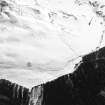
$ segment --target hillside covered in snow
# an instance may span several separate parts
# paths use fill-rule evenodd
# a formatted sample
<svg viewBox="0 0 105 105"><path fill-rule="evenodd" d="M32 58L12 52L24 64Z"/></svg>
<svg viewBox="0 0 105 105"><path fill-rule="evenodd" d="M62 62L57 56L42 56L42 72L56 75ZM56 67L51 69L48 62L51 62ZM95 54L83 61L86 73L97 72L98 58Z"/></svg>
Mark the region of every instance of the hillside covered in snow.
<svg viewBox="0 0 105 105"><path fill-rule="evenodd" d="M104 12L105 8L105 4L103 0L98 1L92 0L4 0L6 1L1 0L0 3L0 79L7 79L13 82L24 86L30 88L36 85L55 79L60 76L68 73L72 73L75 69L74 68L75 64L79 63L84 55L96 51L101 48L105 46L105 36L104 38L105 30L105 14Z"/></svg>

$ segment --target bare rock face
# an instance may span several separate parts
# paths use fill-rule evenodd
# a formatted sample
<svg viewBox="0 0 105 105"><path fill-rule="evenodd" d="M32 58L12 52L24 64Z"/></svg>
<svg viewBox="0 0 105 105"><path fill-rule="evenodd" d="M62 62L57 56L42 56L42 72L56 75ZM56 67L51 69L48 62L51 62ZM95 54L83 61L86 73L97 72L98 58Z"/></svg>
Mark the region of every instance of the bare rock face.
<svg viewBox="0 0 105 105"><path fill-rule="evenodd" d="M0 82L0 105L28 105L29 101L29 89L23 87L16 84L12 83L11 82L7 80L1 79Z"/></svg>
<svg viewBox="0 0 105 105"><path fill-rule="evenodd" d="M93 61L99 59L105 59L105 52L104 54L105 50L105 47L104 47L100 49L95 52L93 52L84 56L83 59L84 63L86 61Z"/></svg>
<svg viewBox="0 0 105 105"><path fill-rule="evenodd" d="M87 55L87 60L81 62L78 66L76 70L71 74L65 75L53 81L47 83L43 85L44 91L43 104L46 105L81 105L104 105L105 103L105 61L103 53L105 48L102 49L98 51L98 52L101 56L97 59L93 59L94 56L97 52L93 52L95 53L91 56L91 54ZM103 55L103 59L102 60L102 55ZM90 59L91 58L91 61Z"/></svg>

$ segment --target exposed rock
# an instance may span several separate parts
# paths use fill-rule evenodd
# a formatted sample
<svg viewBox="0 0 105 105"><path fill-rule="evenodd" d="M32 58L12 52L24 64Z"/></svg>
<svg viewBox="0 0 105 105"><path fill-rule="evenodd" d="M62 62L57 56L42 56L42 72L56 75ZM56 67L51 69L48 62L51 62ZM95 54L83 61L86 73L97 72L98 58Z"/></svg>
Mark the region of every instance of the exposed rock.
<svg viewBox="0 0 105 105"><path fill-rule="evenodd" d="M7 80L1 79L0 82L0 105L28 105L29 101L29 89L23 87L16 84L12 83L11 82Z"/></svg>
<svg viewBox="0 0 105 105"><path fill-rule="evenodd" d="M86 61L93 61L99 59L105 59L105 47L104 47L100 49L99 49L96 51L91 53L84 56L83 59L84 63Z"/></svg>

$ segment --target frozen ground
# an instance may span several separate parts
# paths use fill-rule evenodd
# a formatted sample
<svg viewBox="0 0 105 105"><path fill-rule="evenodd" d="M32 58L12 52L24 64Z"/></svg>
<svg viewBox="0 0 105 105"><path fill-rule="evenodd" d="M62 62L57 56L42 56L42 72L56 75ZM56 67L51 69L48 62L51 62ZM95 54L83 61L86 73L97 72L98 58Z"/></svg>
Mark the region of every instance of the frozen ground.
<svg viewBox="0 0 105 105"><path fill-rule="evenodd" d="M105 8L104 1L86 0L35 0L4 0L10 5L4 6L5 7L0 6L1 10L0 19L0 78L4 78L23 86L30 88L41 83L52 80L62 75L73 72L75 64L79 62L83 56L104 46L105 46L105 39L104 35L105 31L105 14L104 12Z"/></svg>

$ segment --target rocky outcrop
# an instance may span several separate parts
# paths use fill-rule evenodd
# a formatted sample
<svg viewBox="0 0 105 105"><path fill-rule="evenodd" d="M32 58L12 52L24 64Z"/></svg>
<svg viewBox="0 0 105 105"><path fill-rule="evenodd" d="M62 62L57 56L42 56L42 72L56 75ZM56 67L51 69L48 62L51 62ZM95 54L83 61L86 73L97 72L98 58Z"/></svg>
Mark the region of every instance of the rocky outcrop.
<svg viewBox="0 0 105 105"><path fill-rule="evenodd" d="M105 59L105 47L102 48L96 51L86 55L83 57L83 62L88 61L92 61L98 59Z"/></svg>
<svg viewBox="0 0 105 105"><path fill-rule="evenodd" d="M43 102L44 100L44 105L77 105L104 105L105 103L105 95L103 95L105 86L105 60L101 59L99 60L98 60L86 62L81 63L79 67L77 69L73 74L69 74L61 77L56 80L45 84L44 87L44 97Z"/></svg>
<svg viewBox="0 0 105 105"><path fill-rule="evenodd" d="M28 89L18 85L10 82L10 81L2 79L0 81L0 105L28 105L29 101L29 90Z"/></svg>

